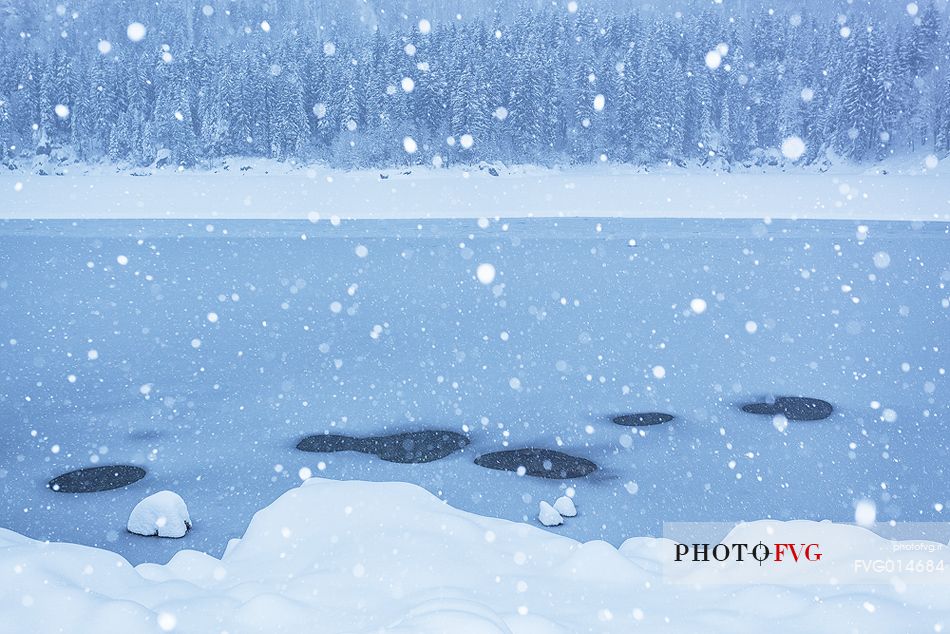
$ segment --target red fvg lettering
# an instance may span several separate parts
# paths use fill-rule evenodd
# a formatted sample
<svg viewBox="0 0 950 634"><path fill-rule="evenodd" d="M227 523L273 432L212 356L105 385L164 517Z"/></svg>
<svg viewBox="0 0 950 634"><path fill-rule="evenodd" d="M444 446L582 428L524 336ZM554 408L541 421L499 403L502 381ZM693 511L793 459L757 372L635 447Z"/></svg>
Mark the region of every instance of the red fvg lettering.
<svg viewBox="0 0 950 634"><path fill-rule="evenodd" d="M807 561L819 561L823 555L817 551L818 545L819 544L810 544L774 543L775 562L782 562L784 556L787 554L791 555L793 561L798 562L800 557L804 557ZM816 552L811 552L814 547Z"/></svg>

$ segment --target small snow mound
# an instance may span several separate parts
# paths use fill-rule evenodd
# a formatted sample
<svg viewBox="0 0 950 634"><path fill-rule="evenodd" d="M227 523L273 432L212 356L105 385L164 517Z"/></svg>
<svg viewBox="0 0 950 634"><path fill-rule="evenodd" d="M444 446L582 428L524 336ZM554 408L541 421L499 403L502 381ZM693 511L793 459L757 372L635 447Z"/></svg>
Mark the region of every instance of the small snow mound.
<svg viewBox="0 0 950 634"><path fill-rule="evenodd" d="M566 496L562 496L556 500L553 507L562 517L573 517L577 515L577 511L572 499Z"/></svg>
<svg viewBox="0 0 950 634"><path fill-rule="evenodd" d="M178 494L168 490L158 492L140 501L134 508L129 518L127 528L129 532L140 535L176 538L183 537L192 526L187 507L184 501Z"/></svg>
<svg viewBox="0 0 950 634"><path fill-rule="evenodd" d="M545 526L555 526L563 524L563 518L559 512L547 502L541 501L539 504L539 511L538 520Z"/></svg>

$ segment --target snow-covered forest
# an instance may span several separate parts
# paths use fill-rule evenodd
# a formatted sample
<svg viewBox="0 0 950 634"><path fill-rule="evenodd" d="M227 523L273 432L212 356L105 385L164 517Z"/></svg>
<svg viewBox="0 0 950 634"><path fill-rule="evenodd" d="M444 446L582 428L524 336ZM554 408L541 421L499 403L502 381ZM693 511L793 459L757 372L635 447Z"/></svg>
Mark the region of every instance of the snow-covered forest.
<svg viewBox="0 0 950 634"><path fill-rule="evenodd" d="M634 12L573 3L468 17L441 12L357 28L321 15L317 3L298 1L271 6L250 1L109 2L0 2L0 138L4 165L28 168L35 156L51 154L63 160L149 165L160 161L188 167L223 156L256 156L299 161L320 161L343 168L421 164L440 166L487 161L514 163L580 164L604 161L635 164L702 163L722 168L795 159L810 163L836 159L872 161L903 152L926 151L942 155L950 149L950 23L942 10L928 2L910 3L889 14L842 3L849 11L755 8L738 13L713 2L696 11ZM782 154L782 143L799 137L805 144Z"/></svg>

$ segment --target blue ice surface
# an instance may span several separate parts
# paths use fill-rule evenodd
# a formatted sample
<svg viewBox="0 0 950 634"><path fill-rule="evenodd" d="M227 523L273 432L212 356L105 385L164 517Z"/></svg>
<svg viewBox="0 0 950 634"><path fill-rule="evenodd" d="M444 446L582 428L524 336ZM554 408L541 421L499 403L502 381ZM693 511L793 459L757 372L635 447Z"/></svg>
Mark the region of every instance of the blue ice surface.
<svg viewBox="0 0 950 634"><path fill-rule="evenodd" d="M184 547L221 555L228 538L240 537L252 514L298 483L302 466L323 478L414 481L466 511L535 523L538 500L553 500L573 485L579 516L552 530L583 540L604 539L616 544L630 536L659 534L664 521L727 521L765 518L853 520L855 500L873 499L880 520L941 521L936 502L949 506L950 432L946 369L950 363L950 226L945 223L864 223L837 221L538 219L493 222L484 229L473 220L300 222L288 221L4 221L0 232L0 525L39 539L62 540L114 549L133 562L162 561ZM393 464L359 453L309 454L294 449L300 437L321 432L374 435L429 428L465 430L473 442L463 451L429 464ZM550 448L590 459L601 467L594 475L570 481L545 480L477 467L472 459L483 452L531 446ZM162 488L179 492L190 506L194 529L181 541L133 536L124 531L129 511L141 498ZM59 473L96 464L137 464L149 470L146 478L121 490L76 495L52 492L44 484ZM812 396L835 404L831 419L776 428L769 417L742 413L741 404L783 394ZM673 423L637 430L612 424L615 414L644 411L674 413ZM476 266L487 261L498 273L489 286L476 280ZM689 310L693 298L707 300L705 313Z"/></svg>

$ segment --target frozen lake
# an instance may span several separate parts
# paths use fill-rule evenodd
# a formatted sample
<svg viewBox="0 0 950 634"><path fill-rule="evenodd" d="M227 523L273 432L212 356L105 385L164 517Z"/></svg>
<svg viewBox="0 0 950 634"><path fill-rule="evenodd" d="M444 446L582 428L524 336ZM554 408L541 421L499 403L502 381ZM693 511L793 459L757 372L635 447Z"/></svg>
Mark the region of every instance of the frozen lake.
<svg viewBox="0 0 950 634"><path fill-rule="evenodd" d="M942 223L811 221L543 219L510 221L213 221L3 221L0 229L0 525L37 539L63 540L113 549L133 561L163 561L184 547L221 555L228 538L239 537L253 514L310 474L333 478L417 482L461 510L534 523L540 500L552 501L573 486L579 515L553 531L583 540L604 539L616 544L633 535L659 534L663 520L853 519L856 499L875 501L879 520L943 521L950 477L950 427L946 369L950 363L950 225ZM296 449L298 441L315 434L379 437L421 430L455 431L471 442L424 464L386 461L371 452L311 453ZM590 475L565 479L536 478L477 466L474 459L488 452L531 447L556 450L598 465ZM195 528L179 541L144 538L125 532L127 516L139 499L170 488L187 500ZM129 464L146 469L145 477L123 488L93 493L54 492L45 485L51 478L79 468ZM740 406L783 395L826 399L835 409L827 420L788 423L741 411ZM617 414L667 412L674 420L638 429L615 424Z"/></svg>

